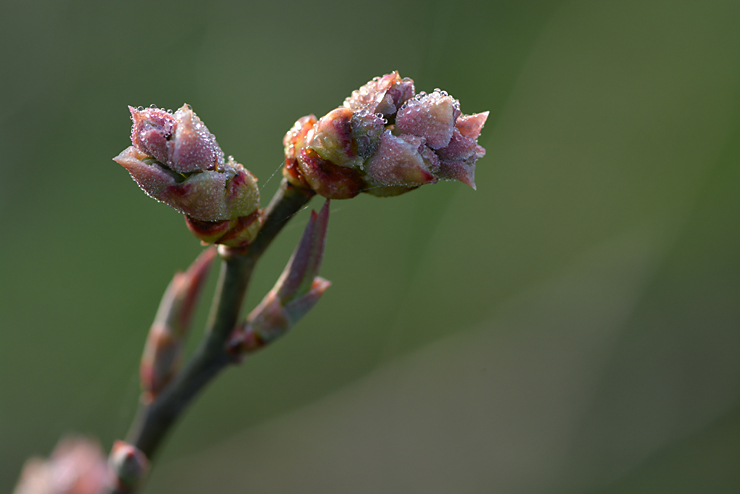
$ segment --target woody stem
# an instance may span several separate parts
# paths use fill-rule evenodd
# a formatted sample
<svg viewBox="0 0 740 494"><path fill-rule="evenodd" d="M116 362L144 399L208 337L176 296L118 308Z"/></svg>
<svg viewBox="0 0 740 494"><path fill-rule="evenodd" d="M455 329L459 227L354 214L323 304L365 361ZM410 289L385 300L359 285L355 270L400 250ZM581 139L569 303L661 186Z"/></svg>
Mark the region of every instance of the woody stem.
<svg viewBox="0 0 740 494"><path fill-rule="evenodd" d="M226 351L226 344L236 324L254 267L261 256L289 219L305 205L315 193L311 190L295 187L284 180L267 209L265 221L257 237L249 247L243 249L223 248L219 251L223 260L221 271L208 323L206 336L190 360L173 380L151 403L142 403L127 438L127 442L135 446L151 459L173 425L192 400L218 373L235 360Z"/></svg>

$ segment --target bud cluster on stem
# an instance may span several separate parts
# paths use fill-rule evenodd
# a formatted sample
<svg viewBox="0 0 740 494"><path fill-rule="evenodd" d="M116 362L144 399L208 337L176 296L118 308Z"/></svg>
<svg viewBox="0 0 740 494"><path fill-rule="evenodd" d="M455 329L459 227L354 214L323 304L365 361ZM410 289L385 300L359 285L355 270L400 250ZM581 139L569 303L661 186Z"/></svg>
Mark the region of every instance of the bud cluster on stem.
<svg viewBox="0 0 740 494"><path fill-rule="evenodd" d="M155 107L129 108L132 120L131 145L113 159L125 168L146 194L184 214L188 228L204 243L221 244L205 250L184 273L176 273L165 292L145 344L140 369L142 400L126 441L116 441L107 460L97 442L78 438L62 440L48 460L32 459L26 464L14 494L132 494L143 484L152 458L170 429L195 396L222 370L281 337L315 306L331 283L319 276L329 218L329 199L348 199L363 192L378 196L394 196L440 180L458 180L474 188L475 163L486 151L476 143L489 112L467 115L461 114L459 102L442 90L416 94L413 81L395 72L376 78L352 93L342 105L318 120L313 114L299 119L283 140L285 159L282 184L267 208L261 211L257 179L237 161L225 157L214 136L187 104L173 113ZM237 319L256 263L287 222L317 194L328 198L318 214L313 211L300 241L276 284L242 322ZM218 253L223 263L203 341L183 365L185 342L210 267Z"/></svg>
<svg viewBox="0 0 740 494"><path fill-rule="evenodd" d="M431 93L415 93L413 81L394 72L372 80L351 95L343 104L320 119L312 115L300 118L284 138L285 156L284 176L293 184L310 188L322 196L333 199L351 198L362 192L378 196L394 196L443 179L460 181L474 188L475 162L485 154L485 149L476 143L489 112L467 115L461 114L459 102L438 88Z"/></svg>
<svg viewBox="0 0 740 494"><path fill-rule="evenodd" d="M164 203L185 214L189 229L205 243L217 243L235 247L247 245L254 239L261 225L262 217L259 212L259 191L256 178L245 168L231 157L224 159L224 154L213 135L187 104L173 113L154 107L137 109L129 107L133 122L131 138L133 144L113 159L126 168L136 182L151 197Z"/></svg>

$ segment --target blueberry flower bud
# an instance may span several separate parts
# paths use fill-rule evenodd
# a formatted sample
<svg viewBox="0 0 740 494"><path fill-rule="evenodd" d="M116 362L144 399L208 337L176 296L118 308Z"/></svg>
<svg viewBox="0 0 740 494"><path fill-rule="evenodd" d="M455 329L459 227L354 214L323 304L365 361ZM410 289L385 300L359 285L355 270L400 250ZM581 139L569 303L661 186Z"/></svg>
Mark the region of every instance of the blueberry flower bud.
<svg viewBox="0 0 740 494"><path fill-rule="evenodd" d="M172 114L157 108L139 110L129 107L133 122L131 139L134 146L176 172L183 173L218 169L224 165L224 155L215 138L187 104Z"/></svg>
<svg viewBox="0 0 740 494"><path fill-rule="evenodd" d="M46 459L34 458L28 460L24 466L20 479L14 490L14 494L104 494L112 485L112 475L100 445L95 440L79 437L68 437L59 442L50 458Z"/></svg>
<svg viewBox="0 0 740 494"><path fill-rule="evenodd" d="M231 246L240 246L248 244L259 230L261 222L259 210L259 190L254 176L240 164L230 158L224 161L224 155L215 138L189 106L185 105L173 114L157 108L135 109L130 107L133 123L131 139L133 144L113 159L126 168L137 183L150 197L167 204L186 215L187 224L196 236L207 243L219 243Z"/></svg>
<svg viewBox="0 0 740 494"><path fill-rule="evenodd" d="M353 92L351 96L345 100L344 106L355 112L363 110L370 113L382 115L386 120L393 119L395 114L405 102L414 96L414 82L409 78L401 79L397 71L390 74L375 78L357 90Z"/></svg>
<svg viewBox="0 0 740 494"><path fill-rule="evenodd" d="M475 188L474 175L476 161L485 154L485 149L476 143L489 112L462 116L458 101L442 90L414 95L414 82L394 72L369 82L346 99L343 105L317 120L313 115L300 119L284 138L286 160L283 174L293 185L307 187L327 198L350 198L362 192L380 196L394 196L440 180L457 180Z"/></svg>

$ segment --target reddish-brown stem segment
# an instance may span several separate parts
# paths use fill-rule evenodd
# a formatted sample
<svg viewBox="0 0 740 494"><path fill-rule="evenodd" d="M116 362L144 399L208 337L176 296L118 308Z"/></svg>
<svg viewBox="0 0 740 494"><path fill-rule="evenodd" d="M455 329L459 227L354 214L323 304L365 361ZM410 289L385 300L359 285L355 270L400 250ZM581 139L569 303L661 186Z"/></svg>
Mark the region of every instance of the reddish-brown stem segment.
<svg viewBox="0 0 740 494"><path fill-rule="evenodd" d="M233 362L233 358L225 351L226 342L235 326L255 264L289 219L307 203L315 193L311 190L294 186L284 180L267 209L265 222L253 243L246 249L221 248L220 252L223 260L220 276L208 323L206 336L186 366L162 391L152 403L141 405L126 441L137 447L151 460L158 447L172 426L191 401L220 371Z"/></svg>

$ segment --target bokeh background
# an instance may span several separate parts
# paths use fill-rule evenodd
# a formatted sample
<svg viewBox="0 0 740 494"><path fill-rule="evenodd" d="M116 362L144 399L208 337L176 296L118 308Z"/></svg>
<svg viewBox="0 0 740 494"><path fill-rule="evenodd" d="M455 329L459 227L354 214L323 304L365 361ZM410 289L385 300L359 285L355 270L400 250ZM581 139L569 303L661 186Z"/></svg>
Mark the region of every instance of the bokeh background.
<svg viewBox="0 0 740 494"><path fill-rule="evenodd" d="M480 141L489 151L478 167L478 192L457 183L441 183L390 200L366 197L334 202L323 274L335 283L315 310L284 340L222 376L194 403L162 451L145 493L655 493L740 492L740 2L449 1L218 1L202 2L4 1L0 7L0 492L10 492L26 457L49 454L60 437L73 431L98 437L106 449L126 432L137 403L139 353L161 295L174 271L184 269L201 249L176 212L145 197L112 158L128 145L130 122L126 105L193 106L224 148L258 176L266 202L278 186L282 136L300 115L326 113L371 77L395 70L415 80L417 90L445 89L461 101L463 112L492 111ZM259 268L247 305L253 306L274 283L308 218L304 210L282 234ZM201 336L205 307L193 331L196 340Z"/></svg>

